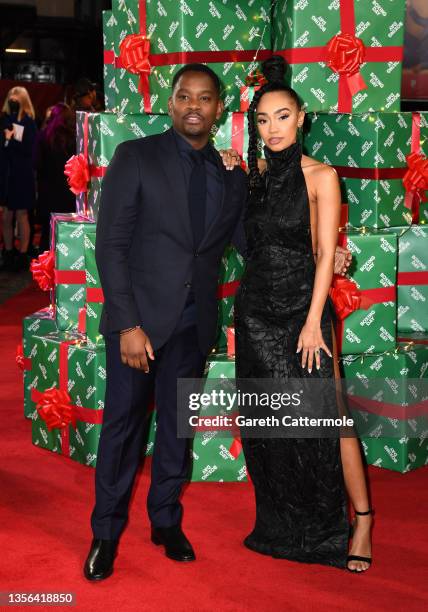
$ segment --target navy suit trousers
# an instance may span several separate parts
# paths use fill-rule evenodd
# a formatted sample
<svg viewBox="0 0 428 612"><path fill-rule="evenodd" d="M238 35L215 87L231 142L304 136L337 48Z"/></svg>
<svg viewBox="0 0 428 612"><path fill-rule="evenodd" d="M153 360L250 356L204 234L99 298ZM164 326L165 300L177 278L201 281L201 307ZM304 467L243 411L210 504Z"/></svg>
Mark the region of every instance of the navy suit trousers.
<svg viewBox="0 0 428 612"><path fill-rule="evenodd" d="M177 439L177 378L200 378L203 374L206 357L199 349L194 304L189 304L185 308L173 334L165 344L155 352L155 361L148 360L150 370L148 374L123 364L120 355L120 342L118 333L105 335L107 381L103 423L100 436L95 475L96 502L91 517L91 524L94 537L102 539L118 539L124 528L128 517L128 507L135 477L141 460L145 421L149 402L154 392L157 421L156 437L152 461L151 483L147 500L147 507L151 524L155 527L167 527L181 523L182 507L179 498L183 484L188 480L190 467L189 439Z"/></svg>

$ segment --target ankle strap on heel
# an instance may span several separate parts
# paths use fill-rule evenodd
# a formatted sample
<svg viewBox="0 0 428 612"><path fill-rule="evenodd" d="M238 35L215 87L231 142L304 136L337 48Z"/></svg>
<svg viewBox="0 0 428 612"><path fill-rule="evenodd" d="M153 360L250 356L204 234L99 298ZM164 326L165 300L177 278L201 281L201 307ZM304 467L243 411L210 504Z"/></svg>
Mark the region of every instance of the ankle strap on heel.
<svg viewBox="0 0 428 612"><path fill-rule="evenodd" d="M374 511L371 507L369 510L362 512L358 512L360 511L354 510L354 511L356 515L364 516L365 515L374 514Z"/></svg>

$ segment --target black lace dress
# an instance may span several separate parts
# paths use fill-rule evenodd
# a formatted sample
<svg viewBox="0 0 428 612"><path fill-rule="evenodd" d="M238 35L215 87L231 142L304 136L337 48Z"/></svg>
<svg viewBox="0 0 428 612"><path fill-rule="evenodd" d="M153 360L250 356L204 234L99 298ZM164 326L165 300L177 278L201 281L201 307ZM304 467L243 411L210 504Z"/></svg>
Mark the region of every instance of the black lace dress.
<svg viewBox="0 0 428 612"><path fill-rule="evenodd" d="M302 151L300 143L296 143L278 154L265 147L267 164L266 187L250 197L245 220L248 249L246 267L235 301L236 365L236 379L273 378L334 377L332 360L321 350L321 368L310 373L301 367L301 353L296 354L297 342L311 303L315 271L311 237L309 200L301 163ZM339 440L335 438L278 438L262 439L242 438L248 471L255 488L256 508L256 521L254 529L244 542L247 547L260 553L302 562L346 567L349 528ZM321 326L324 339L332 352L332 340L330 306L328 301L323 313Z"/></svg>

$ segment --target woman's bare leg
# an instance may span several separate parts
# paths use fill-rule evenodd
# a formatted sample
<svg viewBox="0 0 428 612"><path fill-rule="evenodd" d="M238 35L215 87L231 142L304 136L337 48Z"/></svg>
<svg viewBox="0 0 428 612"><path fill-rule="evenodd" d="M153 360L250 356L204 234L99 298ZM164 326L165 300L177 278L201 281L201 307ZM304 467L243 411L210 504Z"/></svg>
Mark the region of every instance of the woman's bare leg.
<svg viewBox="0 0 428 612"><path fill-rule="evenodd" d="M16 213L17 217L17 221L19 229L20 247L19 249L21 253L27 253L29 245L30 233L30 228L28 214L28 210L17 210Z"/></svg>
<svg viewBox="0 0 428 612"><path fill-rule="evenodd" d="M363 468L359 444L357 438L342 438L340 442L341 454L345 483L350 500L354 509L360 512L367 511L370 507L365 476ZM371 533L372 517L370 514L365 516L356 515L356 521L354 527L354 533L349 554L367 557L371 557ZM369 565L367 562L359 561L350 561L348 565L349 569L354 569L361 571L368 569Z"/></svg>
<svg viewBox="0 0 428 612"><path fill-rule="evenodd" d="M366 479L362 460L360 447L358 439L354 437L342 437L340 441L341 457L344 475L345 485L352 505L355 510L361 512L367 511L370 507ZM370 514L365 516L360 516L356 515L356 520L354 528L354 533L349 554L367 557L371 557L371 533L372 517ZM337 356L337 346L334 331L333 329L333 354L335 378L340 380L340 374ZM354 569L361 571L367 570L370 564L360 561L350 561L348 564L349 569Z"/></svg>

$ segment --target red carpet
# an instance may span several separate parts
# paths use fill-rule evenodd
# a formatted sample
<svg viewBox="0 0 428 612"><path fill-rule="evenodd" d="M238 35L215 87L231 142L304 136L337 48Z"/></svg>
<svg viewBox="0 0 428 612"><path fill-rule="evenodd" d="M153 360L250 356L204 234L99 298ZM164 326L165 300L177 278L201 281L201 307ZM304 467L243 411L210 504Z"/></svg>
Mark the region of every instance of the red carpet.
<svg viewBox="0 0 428 612"><path fill-rule="evenodd" d="M377 512L374 534L374 566L364 575L355 575L345 571L317 566L307 566L260 556L245 549L240 543L252 526L254 515L252 490L248 484L197 483L189 485L184 496L185 512L184 527L196 550L197 561L188 565L171 562L149 540L148 520L145 507L149 466L147 462L139 477L131 509L130 522L122 538L113 576L105 582L97 584L87 583L82 574L82 568L92 537L89 521L93 503L94 470L35 447L31 444L30 423L23 418L21 375L14 362L15 349L20 340L21 317L46 304L46 297L32 287L0 307L2 360L1 379L1 516L2 539L0 569L0 591L19 592L41 591L75 593L78 610L107 612L111 610L244 611L287 610L304 611L423 610L426 606L428 533L427 524L428 492L428 468L403 475L374 468L370 469L373 502Z"/></svg>

